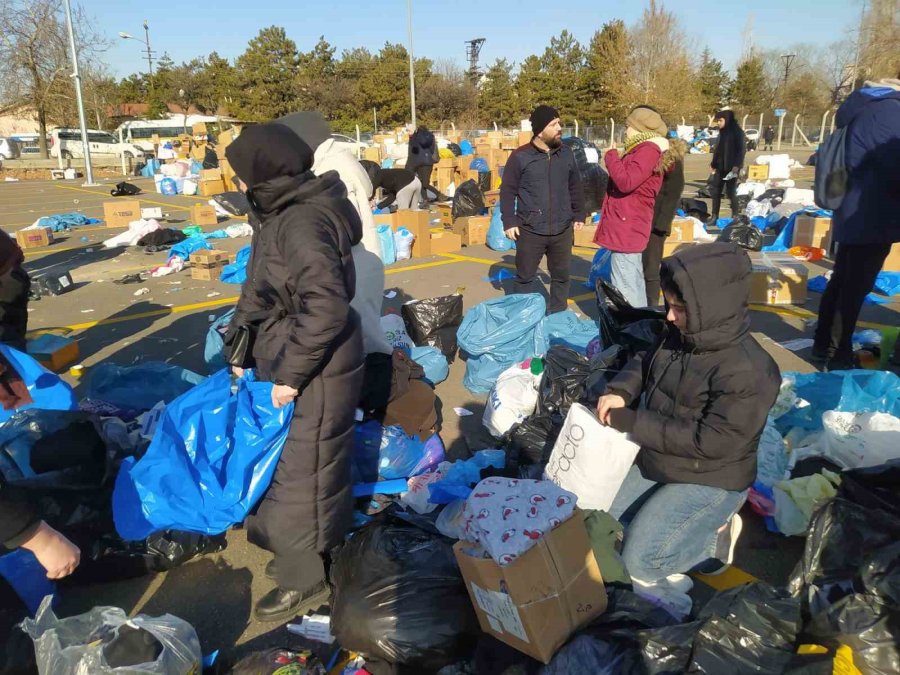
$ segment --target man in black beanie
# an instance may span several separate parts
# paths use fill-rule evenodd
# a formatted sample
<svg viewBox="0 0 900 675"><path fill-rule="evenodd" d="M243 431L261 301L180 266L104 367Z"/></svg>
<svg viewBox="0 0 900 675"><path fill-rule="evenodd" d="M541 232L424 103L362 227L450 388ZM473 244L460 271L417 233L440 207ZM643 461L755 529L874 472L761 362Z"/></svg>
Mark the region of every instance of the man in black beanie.
<svg viewBox="0 0 900 675"><path fill-rule="evenodd" d="M548 313L564 311L567 307L570 282L570 264L573 241L573 229L584 227L584 199L580 176L573 153L561 140L561 125L558 112L550 106L539 105L531 115L533 140L512 153L504 169L500 193L502 219L507 237L517 242L515 292L524 293L533 292L533 284L540 261L546 255L551 280Z"/></svg>

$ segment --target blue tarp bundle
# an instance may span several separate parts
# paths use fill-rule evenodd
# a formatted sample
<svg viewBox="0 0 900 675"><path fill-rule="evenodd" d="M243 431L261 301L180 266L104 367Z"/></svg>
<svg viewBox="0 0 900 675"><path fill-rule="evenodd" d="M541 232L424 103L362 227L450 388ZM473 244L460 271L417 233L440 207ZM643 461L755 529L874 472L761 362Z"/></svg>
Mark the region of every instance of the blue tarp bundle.
<svg viewBox="0 0 900 675"><path fill-rule="evenodd" d="M107 362L98 365L91 370L87 386L86 398L109 403L119 408L131 410L151 410L159 401L170 402L204 381L204 377L179 366L160 362L147 362L131 366L120 366Z"/></svg>
<svg viewBox="0 0 900 675"><path fill-rule="evenodd" d="M51 228L53 232L61 232L75 227L100 223L99 219L87 217L80 213L74 212L41 217L37 224L42 227L47 227Z"/></svg>
<svg viewBox="0 0 900 675"><path fill-rule="evenodd" d="M224 345L224 339L223 330L229 326L237 308L232 308L213 322L208 329L204 351L204 359L209 367L210 372L215 372L228 366L223 353Z"/></svg>
<svg viewBox="0 0 900 675"><path fill-rule="evenodd" d="M251 246L249 243L238 251L235 262L224 267L220 279L224 283L243 284L247 279L246 270L250 258L251 250Z"/></svg>
<svg viewBox="0 0 900 675"><path fill-rule="evenodd" d="M293 414L293 404L276 410L271 402L272 383L255 381L252 370L236 381L234 393L229 370L221 370L168 405L160 421L150 446L142 459L126 458L122 464L113 493L113 514L117 531L125 540L142 540L154 532L171 529L217 535L235 524L243 521L268 488L285 442Z"/></svg>
<svg viewBox="0 0 900 675"><path fill-rule="evenodd" d="M599 337L599 329L597 323L589 319L581 319L571 309L561 312L551 314L544 319L544 330L550 347L560 345L573 349L583 354L587 352L587 345L595 338Z"/></svg>
<svg viewBox="0 0 900 675"><path fill-rule="evenodd" d="M200 250L206 250L211 248L203 236L192 236L174 245L170 250L168 260L170 260L174 257L178 257L185 261L189 260L191 254Z"/></svg>
<svg viewBox="0 0 900 675"><path fill-rule="evenodd" d="M583 284L588 288L594 290L598 279L602 279L611 284L611 251L601 247L595 254L593 258L588 280Z"/></svg>
<svg viewBox="0 0 900 675"><path fill-rule="evenodd" d="M900 272L881 271L877 276L874 286L874 290L888 296L900 294Z"/></svg>
<svg viewBox="0 0 900 675"><path fill-rule="evenodd" d="M808 280L807 285L808 291L818 293L824 293L827 285L827 278L823 275L819 275ZM864 300L864 304L888 304L892 302L891 298L873 293L868 293ZM876 290L880 290L877 279L875 286ZM886 281L885 286L890 288L890 283ZM895 289L896 292L900 291L900 289Z"/></svg>
<svg viewBox="0 0 900 675"><path fill-rule="evenodd" d="M787 252L792 245L794 225L797 217L800 215L808 215L814 217L832 217L832 212L828 210L819 209L815 207L809 207L792 213L773 244L763 247L761 251L768 252Z"/></svg>
<svg viewBox="0 0 900 675"><path fill-rule="evenodd" d="M0 350L19 375L26 386L33 400L31 404L25 405L13 410L6 410L0 409L0 424L6 423L13 414L20 411L31 409L54 410L78 410L78 403L70 386L60 379L58 375L47 370L30 356L0 343Z"/></svg>

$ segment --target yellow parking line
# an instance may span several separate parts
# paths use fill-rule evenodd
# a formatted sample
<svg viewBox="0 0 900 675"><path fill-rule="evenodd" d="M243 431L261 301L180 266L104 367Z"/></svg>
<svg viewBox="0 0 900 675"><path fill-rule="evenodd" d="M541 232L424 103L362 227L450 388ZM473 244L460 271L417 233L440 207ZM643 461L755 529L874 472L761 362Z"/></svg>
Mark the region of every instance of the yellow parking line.
<svg viewBox="0 0 900 675"><path fill-rule="evenodd" d="M497 266L509 269L514 269L516 268L514 264L504 262L495 260L462 255L456 254L448 253L439 255L446 258L463 262L471 262L493 266ZM581 276L573 275L570 278L577 281L587 281L587 278Z"/></svg>
<svg viewBox="0 0 900 675"><path fill-rule="evenodd" d="M734 566L729 566L722 574L713 576L696 573L691 575L695 579L716 590L721 591L758 581L756 577Z"/></svg>
<svg viewBox="0 0 900 675"><path fill-rule="evenodd" d="M452 264L463 261L457 260L441 260L437 261L397 268L389 268L385 270L385 275L397 274L417 270Z"/></svg>
<svg viewBox="0 0 900 675"><path fill-rule="evenodd" d="M37 249L28 249L23 252L24 256L26 257L44 254L77 250L83 250L91 246L77 246L65 247L51 246L49 247L44 247Z"/></svg>
<svg viewBox="0 0 900 675"><path fill-rule="evenodd" d="M63 329L70 331L79 331L94 327L122 323L134 320L187 312L236 303L240 297L234 296L213 300L170 307L163 309L137 313L94 321L57 327L34 330L35 334Z"/></svg>
<svg viewBox="0 0 900 675"><path fill-rule="evenodd" d="M817 314L807 309L795 306L773 306L754 304L747 305L751 310L756 311L776 314L780 315L806 319L811 318L813 319L817 318ZM865 328L869 328L878 330L897 327L879 323L864 321L857 321L857 326Z"/></svg>
<svg viewBox="0 0 900 675"><path fill-rule="evenodd" d="M136 195L135 197L146 203L162 206L172 209L190 211L192 207L183 206L171 203L172 202L164 202L143 198L142 195ZM69 186L57 185L56 187L60 189L64 189L86 193L101 197L105 197L104 193L100 193L95 191L82 188L78 188Z"/></svg>

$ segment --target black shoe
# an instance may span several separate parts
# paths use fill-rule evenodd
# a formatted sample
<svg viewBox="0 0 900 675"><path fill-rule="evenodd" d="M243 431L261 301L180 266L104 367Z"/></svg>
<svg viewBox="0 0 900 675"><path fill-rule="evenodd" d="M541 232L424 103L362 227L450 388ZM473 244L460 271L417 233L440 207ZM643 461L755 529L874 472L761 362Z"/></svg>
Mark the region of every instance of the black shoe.
<svg viewBox="0 0 900 675"><path fill-rule="evenodd" d="M257 602L254 609L254 619L263 622L282 622L312 610L318 608L329 600L331 592L327 584L323 581L304 591L284 590L276 587Z"/></svg>
<svg viewBox="0 0 900 675"><path fill-rule="evenodd" d="M854 355L847 357L835 356L828 359L824 366L824 371L826 372L857 369L861 367L860 360Z"/></svg>
<svg viewBox="0 0 900 675"><path fill-rule="evenodd" d="M829 358L829 353L827 349L818 348L814 346L811 350L809 359L811 363L818 365L823 365Z"/></svg>
<svg viewBox="0 0 900 675"><path fill-rule="evenodd" d="M268 579L272 580L276 580L276 562L274 558L265 566L265 575Z"/></svg>

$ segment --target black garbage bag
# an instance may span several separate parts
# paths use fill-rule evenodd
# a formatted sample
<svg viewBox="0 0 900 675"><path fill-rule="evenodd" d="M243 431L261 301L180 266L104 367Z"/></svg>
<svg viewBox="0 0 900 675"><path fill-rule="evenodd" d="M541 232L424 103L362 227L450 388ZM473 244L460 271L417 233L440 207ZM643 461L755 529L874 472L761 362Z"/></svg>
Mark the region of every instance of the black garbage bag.
<svg viewBox="0 0 900 675"><path fill-rule="evenodd" d="M457 188L452 201L451 213L454 220L461 217L467 217L478 216L484 211L485 207L483 196L480 188L477 182L473 180L466 180Z"/></svg>
<svg viewBox="0 0 900 675"><path fill-rule="evenodd" d="M561 424L554 424L549 416L534 416L513 426L509 431L504 439L504 443L507 453L507 466L516 467L544 463L548 462L554 445L561 429Z"/></svg>
<svg viewBox="0 0 900 675"><path fill-rule="evenodd" d="M640 675L645 672L641 653L633 643L615 639L603 640L591 635L583 634L577 636L560 649L548 665L540 669L540 675L571 675L577 673L589 673L593 675Z"/></svg>
<svg viewBox="0 0 900 675"><path fill-rule="evenodd" d="M681 208L687 216L696 218L706 224L709 220L710 216L706 202L699 199L691 198L682 198L680 204Z"/></svg>
<svg viewBox="0 0 900 675"><path fill-rule="evenodd" d="M454 143L449 143L447 147L453 153L456 158L462 155L462 149L458 144Z"/></svg>
<svg viewBox="0 0 900 675"><path fill-rule="evenodd" d="M133 184L123 181L116 184L115 188L110 191L111 195L115 197L124 196L133 196L141 193L141 188Z"/></svg>
<svg viewBox="0 0 900 675"><path fill-rule="evenodd" d="M631 354L650 349L657 343L665 326L665 310L648 308L634 308L624 298L619 291L602 279L597 279L596 290L599 316L598 318L601 342L604 346L619 345Z"/></svg>
<svg viewBox="0 0 900 675"><path fill-rule="evenodd" d="M607 189L609 178L608 173L600 166L599 159L602 154L596 145L577 137L570 137L562 140L564 144L569 146L574 154L580 177L585 201L585 209L587 213L600 212Z"/></svg>
<svg viewBox="0 0 900 675"><path fill-rule="evenodd" d="M649 675L679 675L685 671L690 660L693 647L693 643L703 624L699 621L645 630L637 632L636 637L639 642L644 662L645 672Z"/></svg>
<svg viewBox="0 0 900 675"><path fill-rule="evenodd" d="M755 251L760 251L764 244L764 238L762 232L749 222L746 216L738 216L728 225L721 232L717 240L721 242L733 242L748 250Z"/></svg>
<svg viewBox="0 0 900 675"><path fill-rule="evenodd" d="M236 191L229 191L214 196L211 198L224 209L233 215L242 216L247 216L251 209L248 199L243 193Z"/></svg>
<svg viewBox="0 0 900 675"><path fill-rule="evenodd" d="M219 168L219 160L215 150L209 145L207 145L204 152L204 158L202 162L202 168L205 170ZM235 186L230 185L226 185L226 188L230 188Z"/></svg>
<svg viewBox="0 0 900 675"><path fill-rule="evenodd" d="M757 199L760 201L765 200L769 200L773 208L777 206L783 202L785 193L785 189L781 188L770 188L763 192Z"/></svg>
<svg viewBox="0 0 900 675"><path fill-rule="evenodd" d="M737 212L739 214L745 214L748 205L753 199L752 194L746 194L744 195L738 195L736 199L738 209Z"/></svg>
<svg viewBox="0 0 900 675"><path fill-rule="evenodd" d="M615 345L599 354L592 361L574 350L561 346L551 347L544 358L544 370L541 380L536 415L549 417L561 425L572 404L578 402L590 407L595 404L606 388L606 383L620 371L619 362L620 348Z"/></svg>
<svg viewBox="0 0 900 675"><path fill-rule="evenodd" d="M697 193L697 197L704 198L712 198L717 194L721 194L722 185L718 178L718 174L712 172L708 177L706 185L700 188Z"/></svg>
<svg viewBox="0 0 900 675"><path fill-rule="evenodd" d="M882 465L843 472L841 477L842 481L838 491L839 496L867 508L885 510L900 519L900 510L900 459L896 459Z"/></svg>
<svg viewBox="0 0 900 675"><path fill-rule="evenodd" d="M394 663L424 670L436 670L469 654L479 631L477 622L449 540L435 536L415 527L382 518L358 531L336 554L330 571L334 588L331 607L332 631L342 647Z"/></svg>
<svg viewBox="0 0 900 675"><path fill-rule="evenodd" d="M492 171L480 171L478 174L478 186L482 193L485 193L491 190L492 180Z"/></svg>
<svg viewBox="0 0 900 675"><path fill-rule="evenodd" d="M401 307L401 314L409 335L417 346L432 346L440 349L449 362L454 362L457 350L457 331L463 320L463 296L459 294L444 296L408 302Z"/></svg>

